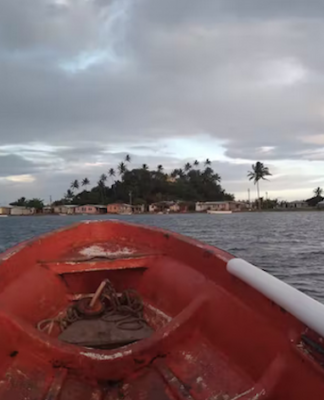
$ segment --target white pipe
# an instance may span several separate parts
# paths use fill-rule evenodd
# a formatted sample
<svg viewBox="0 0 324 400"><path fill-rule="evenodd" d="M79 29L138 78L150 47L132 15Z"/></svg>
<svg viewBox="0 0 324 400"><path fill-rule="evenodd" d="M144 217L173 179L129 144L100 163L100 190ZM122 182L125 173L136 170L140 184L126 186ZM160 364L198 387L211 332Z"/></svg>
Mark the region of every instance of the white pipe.
<svg viewBox="0 0 324 400"><path fill-rule="evenodd" d="M240 279L286 310L288 312L320 335L324 337L324 305L315 300L303 293L251 264L239 258L233 258L227 264L227 271Z"/></svg>

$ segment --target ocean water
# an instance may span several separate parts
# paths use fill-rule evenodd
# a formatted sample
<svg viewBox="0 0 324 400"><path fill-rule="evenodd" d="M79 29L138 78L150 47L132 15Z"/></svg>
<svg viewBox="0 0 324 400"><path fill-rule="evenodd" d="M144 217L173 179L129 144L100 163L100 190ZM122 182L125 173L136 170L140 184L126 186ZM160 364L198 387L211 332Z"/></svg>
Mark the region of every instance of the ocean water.
<svg viewBox="0 0 324 400"><path fill-rule="evenodd" d="M156 226L183 234L220 248L248 261L324 303L324 241L322 237L322 230L324 226L324 212L270 212L268 213L241 213L225 215L191 214L114 216L113 218L141 224ZM0 218L0 252L22 241L76 222L87 219L110 219L110 216L48 216L42 217L18 217Z"/></svg>

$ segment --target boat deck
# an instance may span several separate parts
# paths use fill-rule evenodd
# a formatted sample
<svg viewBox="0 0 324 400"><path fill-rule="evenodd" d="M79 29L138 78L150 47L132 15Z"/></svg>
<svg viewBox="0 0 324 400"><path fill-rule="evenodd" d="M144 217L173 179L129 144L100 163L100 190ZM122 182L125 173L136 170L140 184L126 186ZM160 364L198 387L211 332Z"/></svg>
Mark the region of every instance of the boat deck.
<svg viewBox="0 0 324 400"><path fill-rule="evenodd" d="M87 400L132 399L257 400L315 399L320 390L324 389L322 366L308 354L301 340L301 333L305 331L305 326L235 277L229 277L223 265L233 257L221 251L169 233L113 223L108 230L103 223L79 225L21 246L4 254L1 263L3 278L0 282L0 351L1 355L0 374L0 398L20 400ZM109 279L118 291L134 288L143 298L145 319L155 332L148 338L113 350L97 349L71 345L58 340L58 332L54 330L50 335L36 330L39 320L53 317L83 296L93 294L104 279Z"/></svg>

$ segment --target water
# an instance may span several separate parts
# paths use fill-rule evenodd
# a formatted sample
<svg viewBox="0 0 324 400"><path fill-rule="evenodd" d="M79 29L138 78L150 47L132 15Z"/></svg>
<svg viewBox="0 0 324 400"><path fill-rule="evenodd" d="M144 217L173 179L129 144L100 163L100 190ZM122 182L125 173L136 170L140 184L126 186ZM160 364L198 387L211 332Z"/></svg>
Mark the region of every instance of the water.
<svg viewBox="0 0 324 400"><path fill-rule="evenodd" d="M324 302L324 243L321 238L322 228L324 224L324 212L270 212L268 213L242 213L226 215L191 214L175 215L138 215L113 217L122 220L156 226L178 232L195 238L223 249L256 265L320 301ZM0 252L22 241L52 230L86 219L98 219L98 216L45 216L43 217L18 217L0 218ZM109 216L102 216L101 219L109 219Z"/></svg>

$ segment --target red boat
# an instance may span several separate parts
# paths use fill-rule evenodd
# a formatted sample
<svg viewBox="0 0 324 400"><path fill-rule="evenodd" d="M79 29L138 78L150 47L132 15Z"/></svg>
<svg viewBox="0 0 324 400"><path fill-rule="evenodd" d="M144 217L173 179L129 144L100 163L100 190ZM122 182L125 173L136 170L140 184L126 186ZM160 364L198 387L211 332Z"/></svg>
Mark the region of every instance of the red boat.
<svg viewBox="0 0 324 400"><path fill-rule="evenodd" d="M0 399L16 400L106 400L119 399L190 400L317 400L324 398L324 306L250 264L223 251L182 236L165 231L116 221L100 222L87 221L18 245L1 255L0 284Z"/></svg>

